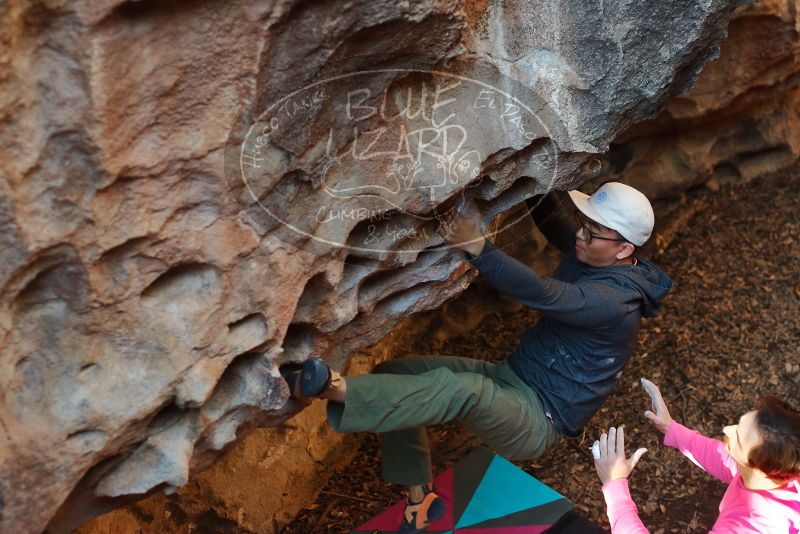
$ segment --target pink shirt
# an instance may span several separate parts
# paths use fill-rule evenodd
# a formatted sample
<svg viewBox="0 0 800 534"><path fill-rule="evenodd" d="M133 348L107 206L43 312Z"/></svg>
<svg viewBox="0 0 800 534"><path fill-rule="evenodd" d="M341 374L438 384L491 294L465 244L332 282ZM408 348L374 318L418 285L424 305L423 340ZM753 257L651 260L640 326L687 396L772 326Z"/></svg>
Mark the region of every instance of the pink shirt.
<svg viewBox="0 0 800 534"><path fill-rule="evenodd" d="M664 437L664 444L676 448L711 475L730 484L719 506L720 514L710 532L715 534L742 533L798 534L800 530L800 479L790 482L780 488L769 490L750 490L745 487L737 465L727 451L723 442L706 437L673 421ZM641 534L649 532L639 518L636 506L631 497L626 479L618 479L605 483L602 488L607 505L607 512L613 534Z"/></svg>

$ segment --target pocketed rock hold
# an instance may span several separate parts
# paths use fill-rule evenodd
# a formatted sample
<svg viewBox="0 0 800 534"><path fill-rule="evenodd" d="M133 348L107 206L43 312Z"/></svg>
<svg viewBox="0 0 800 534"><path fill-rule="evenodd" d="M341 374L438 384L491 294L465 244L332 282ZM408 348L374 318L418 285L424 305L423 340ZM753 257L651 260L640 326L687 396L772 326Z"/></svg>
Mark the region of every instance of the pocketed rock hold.
<svg viewBox="0 0 800 534"><path fill-rule="evenodd" d="M671 98L690 89L704 65L715 58L737 0L651 0L629 3L457 1L385 2L139 2L118 0L35 3L13 0L0 6L0 98L5 112L0 118L0 246L0 334L0 532L64 532L130 498L184 484L191 471L207 467L222 450L255 426L276 426L296 412L275 367L314 353L340 367L351 353L378 341L409 314L435 308L465 289L476 274L454 251L436 252L435 216L463 195L477 199L486 222L536 193L577 186L595 172L589 160L632 124L655 116ZM460 146L420 175L416 166L352 157L356 137L378 123L379 115L364 119L362 130L338 126L348 110L330 104L353 88L342 82L294 102L292 125L254 143L264 152L248 154L275 181L244 184L230 169L229 143L247 132L240 126L286 96L327 78L365 69L382 70L368 80L371 98L360 105L376 109L384 89L397 96L431 81L430 71L486 76L496 93L477 93L458 112L473 146ZM546 126L525 130L498 96L504 93L532 98ZM352 209L374 210L377 219L324 225L315 216L333 197ZM735 167L743 176L773 165L777 154ZM413 132L422 116L398 118L398 131ZM466 95L477 86L464 83L454 94ZM355 246L360 238L378 244L370 249ZM772 138L761 146L780 149ZM697 109L714 106L708 98ZM406 225L400 241L396 227Z"/></svg>

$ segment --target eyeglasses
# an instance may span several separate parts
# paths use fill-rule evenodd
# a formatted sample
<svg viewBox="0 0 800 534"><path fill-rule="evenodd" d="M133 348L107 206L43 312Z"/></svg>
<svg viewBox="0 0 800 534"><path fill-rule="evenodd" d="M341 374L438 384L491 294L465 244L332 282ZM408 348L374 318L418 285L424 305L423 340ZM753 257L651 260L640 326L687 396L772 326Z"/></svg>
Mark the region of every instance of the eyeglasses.
<svg viewBox="0 0 800 534"><path fill-rule="evenodd" d="M580 226L583 230L585 238L586 244L590 244L593 239L621 242L627 242L627 240L623 238L614 238L604 237L592 232L589 226L589 219L579 211L576 211L576 214L580 222Z"/></svg>

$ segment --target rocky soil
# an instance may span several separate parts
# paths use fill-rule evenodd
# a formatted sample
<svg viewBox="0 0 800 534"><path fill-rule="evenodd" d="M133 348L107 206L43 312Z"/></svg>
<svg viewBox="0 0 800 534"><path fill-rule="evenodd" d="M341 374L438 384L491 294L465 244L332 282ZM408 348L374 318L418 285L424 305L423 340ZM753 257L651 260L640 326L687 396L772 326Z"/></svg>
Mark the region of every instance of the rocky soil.
<svg viewBox="0 0 800 534"><path fill-rule="evenodd" d="M698 211L682 228L673 243L656 260L675 280L674 290L663 306L661 314L643 325L636 353L612 397L588 425L582 438L562 441L551 453L533 462L516 462L519 466L567 496L590 518L608 529L603 501L588 449L593 440L608 426L625 423L629 448L644 446L650 449L631 476L631 488L643 520L653 532L707 532L714 521L725 487L701 471L676 451L660 446L660 436L641 415L648 403L637 381L643 375L660 385L674 418L709 435L720 436L722 427L750 409L758 395L771 394L796 402L800 375L800 277L796 267L800 261L800 166L788 170L744 185L726 186L714 195L699 191L684 209ZM280 531L285 534L347 532L401 498L400 488L384 484L379 480L378 439L374 434L366 438L355 461L332 477L316 500ZM438 345L429 337L418 340L411 352L451 354L476 358L499 359L512 352L522 331L537 319L534 312L509 306L509 311L489 315L474 332ZM437 473L461 458L477 442L455 423L429 429L434 444L435 469ZM203 524L195 524L197 531L205 530Z"/></svg>

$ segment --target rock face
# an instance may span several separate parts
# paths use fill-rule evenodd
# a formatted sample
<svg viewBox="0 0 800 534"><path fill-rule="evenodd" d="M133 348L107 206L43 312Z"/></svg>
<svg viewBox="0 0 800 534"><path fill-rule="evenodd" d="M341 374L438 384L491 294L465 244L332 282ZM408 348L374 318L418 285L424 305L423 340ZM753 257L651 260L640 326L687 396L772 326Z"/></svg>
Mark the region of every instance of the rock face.
<svg viewBox="0 0 800 534"><path fill-rule="evenodd" d="M205 467L228 446L257 426L275 426L297 411L276 366L316 353L341 366L349 354L377 341L408 315L436 307L465 289L476 274L454 250L444 247L434 228L465 197L477 200L486 223L499 232L515 221L493 219L532 194L577 185L598 172L590 154L603 152L620 131L657 113L671 97L689 90L703 65L715 57L736 0L616 3L549 0L540 3L459 1L386 2L94 1L34 3L12 0L0 6L0 122L1 305L0 328L0 532L64 531L131 498L184 485L191 471ZM675 105L675 120L693 120L721 102L712 95ZM744 174L739 151L719 149L712 160ZM731 102L753 90L726 82ZM776 66L769 74L790 84L788 71ZM773 147L779 128L759 146ZM731 146L748 146L748 139L730 138Z"/></svg>
<svg viewBox="0 0 800 534"><path fill-rule="evenodd" d="M726 183L747 181L757 176L792 164L800 154L800 22L797 17L799 3L793 0L761 1L746 9L735 12L731 19L726 40L721 45L720 58L705 67L692 91L669 101L657 119L638 124L616 139L607 156L613 178L639 184L653 198L675 197L686 189L704 184L713 190Z"/></svg>
<svg viewBox="0 0 800 534"><path fill-rule="evenodd" d="M151 496L93 519L79 528L79 534L141 534L191 531L195 528L218 532L239 532L276 533L293 520L298 512L312 501L337 468L350 462L364 434L336 434L327 423L324 402L313 402L307 409L278 427L262 428L237 441L210 469L192 474L188 483L173 494L168 495L158 492ZM487 282L478 277L467 290L437 309L410 316L395 326L392 332L372 347L349 356L346 371L349 376L368 373L375 364L397 356L410 355L408 339L434 338L440 347L450 338L476 328L486 315L520 305L507 298L500 298ZM496 245L540 272L552 272L560 259L560 253L550 247L529 217L497 236ZM526 209L523 203L507 215L514 216L514 210Z"/></svg>

